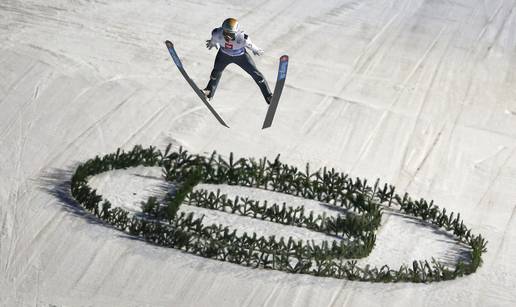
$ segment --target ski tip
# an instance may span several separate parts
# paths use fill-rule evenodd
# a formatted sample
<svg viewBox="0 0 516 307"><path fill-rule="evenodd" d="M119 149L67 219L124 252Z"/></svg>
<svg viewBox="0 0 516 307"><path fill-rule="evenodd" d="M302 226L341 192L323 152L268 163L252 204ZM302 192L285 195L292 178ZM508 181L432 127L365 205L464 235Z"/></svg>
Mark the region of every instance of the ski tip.
<svg viewBox="0 0 516 307"><path fill-rule="evenodd" d="M288 55L283 55L280 57L280 61L288 61L289 57Z"/></svg>
<svg viewBox="0 0 516 307"><path fill-rule="evenodd" d="M173 47L173 43L171 41L167 40L166 39L165 43L168 48L169 48Z"/></svg>

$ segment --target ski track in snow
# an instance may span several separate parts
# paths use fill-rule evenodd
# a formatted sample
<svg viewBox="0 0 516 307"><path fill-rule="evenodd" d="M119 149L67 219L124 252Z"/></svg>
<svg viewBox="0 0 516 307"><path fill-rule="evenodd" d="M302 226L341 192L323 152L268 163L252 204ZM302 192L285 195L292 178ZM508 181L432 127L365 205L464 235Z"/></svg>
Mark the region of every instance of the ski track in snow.
<svg viewBox="0 0 516 307"><path fill-rule="evenodd" d="M75 306L87 304L98 306L467 306L516 306L515 248L516 146L514 107L516 29L514 0L437 2L433 1L260 1L198 2L178 0L153 2L152 7L133 0L118 2L56 0L51 4L14 0L0 3L0 36L4 42L0 56L0 306ZM309 161L313 169L326 165L373 182L377 177L416 198L434 199L437 205L462 214L465 224L488 239L488 252L478 273L450 282L426 285L361 283L246 268L147 244L88 218L62 190L77 162L137 144L165 146L170 140L194 153L234 153L238 156L274 158L279 152L283 161L301 168ZM266 111L262 96L251 78L234 65L225 70L213 105L232 129L221 128L179 75L162 43L171 38L180 48L186 69L199 85L207 82L215 53L204 49L204 41L229 12L238 18L255 43L267 50L265 56L254 59L273 89L279 55L290 55L289 74L272 128L260 130ZM464 247L434 228L387 210L377 235L377 247L359 263L395 266L433 257L450 264L464 255ZM154 193L165 193L157 172L152 177L103 173L98 187L106 188L105 197L138 210L138 201ZM249 219L218 212L207 217L237 228L302 237L314 235L285 227L272 228L266 223L248 223ZM232 195L243 195L327 210L317 204L266 191L224 186L217 187Z"/></svg>

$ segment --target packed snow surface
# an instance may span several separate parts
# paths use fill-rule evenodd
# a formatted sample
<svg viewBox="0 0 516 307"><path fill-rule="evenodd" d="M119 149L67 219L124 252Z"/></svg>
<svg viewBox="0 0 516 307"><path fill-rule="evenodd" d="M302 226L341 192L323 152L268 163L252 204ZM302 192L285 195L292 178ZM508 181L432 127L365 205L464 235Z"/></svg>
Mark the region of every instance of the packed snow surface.
<svg viewBox="0 0 516 307"><path fill-rule="evenodd" d="M516 298L516 118L516 0L392 1L301 0L281 1L119 1L9 0L0 2L0 234L0 306L454 306L516 306ZM489 241L483 265L474 275L448 282L429 284L373 284L248 268L148 244L109 227L84 212L69 196L69 179L77 164L97 155L114 152L118 148L131 149L135 144L164 146L169 143L199 154L235 152L236 156L273 158L280 152L282 161L302 168L309 161L314 169L325 165L373 182L377 177L416 198L433 199L438 206L460 213L466 224ZM254 81L235 65L227 67L212 105L232 128L220 126L177 71L162 41L172 39L188 73L202 87L208 80L216 51L204 48L212 29L229 16L239 18L244 29L266 53L255 61L273 89L280 55L290 55L288 78L273 126L267 130L260 130L267 108ZM361 263L398 265L432 257L451 264L465 253L448 235L395 212L386 211L374 251ZM162 189L160 175L143 173L106 174L100 184L114 198L138 211L137 202ZM283 201L281 195L241 190L228 191ZM267 230L265 225L246 225L236 218L211 217L239 227L255 227ZM296 233L285 228L282 233Z"/></svg>

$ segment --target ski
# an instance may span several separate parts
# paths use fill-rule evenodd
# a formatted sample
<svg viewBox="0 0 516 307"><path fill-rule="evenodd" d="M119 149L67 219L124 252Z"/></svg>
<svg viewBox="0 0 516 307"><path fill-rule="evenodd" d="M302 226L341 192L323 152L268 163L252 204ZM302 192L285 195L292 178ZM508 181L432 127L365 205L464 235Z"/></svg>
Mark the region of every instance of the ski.
<svg viewBox="0 0 516 307"><path fill-rule="evenodd" d="M262 128L263 129L269 128L272 124L282 91L284 86L287 73L289 56L284 55L280 57L278 73L277 80L272 98L269 106L266 115Z"/></svg>
<svg viewBox="0 0 516 307"><path fill-rule="evenodd" d="M219 123L228 128L229 127L214 109L206 99L204 94L195 83L189 76L185 70L182 63L177 54L174 47L173 43L168 40L165 43L170 54L175 64L183 76L194 91L219 122Z"/></svg>

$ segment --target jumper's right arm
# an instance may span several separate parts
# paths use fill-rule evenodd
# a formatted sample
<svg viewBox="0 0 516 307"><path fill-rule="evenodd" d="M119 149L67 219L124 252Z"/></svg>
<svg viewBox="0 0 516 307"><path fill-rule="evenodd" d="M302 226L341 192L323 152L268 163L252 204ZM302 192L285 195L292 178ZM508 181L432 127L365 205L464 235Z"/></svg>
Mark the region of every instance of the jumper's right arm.
<svg viewBox="0 0 516 307"><path fill-rule="evenodd" d="M215 32L216 34L217 29L214 29L212 32L212 34L211 39L207 40L206 41L206 46L210 51L214 46L217 50L220 46L220 45L217 41L215 37Z"/></svg>

